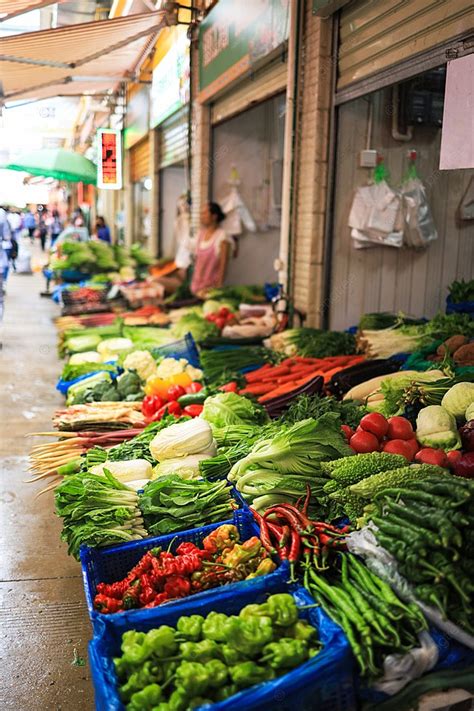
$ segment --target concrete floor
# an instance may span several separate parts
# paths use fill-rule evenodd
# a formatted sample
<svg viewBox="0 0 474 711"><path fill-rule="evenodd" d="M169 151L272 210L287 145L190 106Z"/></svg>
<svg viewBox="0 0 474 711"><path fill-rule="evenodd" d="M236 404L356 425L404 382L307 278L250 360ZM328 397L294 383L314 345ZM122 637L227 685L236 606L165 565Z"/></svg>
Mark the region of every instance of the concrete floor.
<svg viewBox="0 0 474 711"><path fill-rule="evenodd" d="M88 711L94 709L93 696L87 659L87 644L91 631L84 599L80 565L67 555L66 547L60 540L61 522L55 517L52 492L36 498L42 483L26 484L27 454L33 439L24 437L30 432L51 430L51 413L63 400L54 387L61 368L56 352L56 332L51 318L59 314L58 306L49 299L40 297L39 293L44 287L44 279L40 273L32 276L11 274L8 280L4 320L0 327L0 341L3 345L0 355L0 514L0 708L18 711ZM75 650L86 662L85 666L74 665Z"/></svg>

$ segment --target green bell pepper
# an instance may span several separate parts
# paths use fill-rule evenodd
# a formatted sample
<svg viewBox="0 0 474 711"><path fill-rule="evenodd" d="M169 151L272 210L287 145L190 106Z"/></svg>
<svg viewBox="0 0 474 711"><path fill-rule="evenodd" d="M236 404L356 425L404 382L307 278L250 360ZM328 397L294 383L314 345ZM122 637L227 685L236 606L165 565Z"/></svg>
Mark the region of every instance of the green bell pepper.
<svg viewBox="0 0 474 711"><path fill-rule="evenodd" d="M147 659L149 652L145 644L146 634L143 632L139 632L131 630L124 633L122 637L121 649L123 653L122 664L140 665Z"/></svg>
<svg viewBox="0 0 474 711"><path fill-rule="evenodd" d="M178 686L171 694L169 698L168 705L168 711L186 711L188 704L188 693L182 688Z"/></svg>
<svg viewBox="0 0 474 711"><path fill-rule="evenodd" d="M145 645L153 655L160 658L164 658L174 656L178 650L178 644L175 638L176 636L176 632L174 628L166 625L161 625L159 628L150 630L146 636Z"/></svg>
<svg viewBox="0 0 474 711"><path fill-rule="evenodd" d="M212 659L216 659L220 658L220 645L214 641L209 639L205 639L199 642L185 642L180 645L180 651L181 655L184 660L204 663L208 662Z"/></svg>
<svg viewBox="0 0 474 711"><path fill-rule="evenodd" d="M189 698L200 695L206 692L210 686L209 679L209 675L206 669L206 665L196 662L183 661L176 671L176 684L187 692Z"/></svg>
<svg viewBox="0 0 474 711"><path fill-rule="evenodd" d="M223 701L239 692L239 689L235 683L231 683L215 691L214 694L215 701Z"/></svg>
<svg viewBox="0 0 474 711"><path fill-rule="evenodd" d="M206 664L206 669L209 675L210 679L209 678L210 687L214 689L220 688L226 684L228 680L228 668L222 661L217 659L213 659Z"/></svg>
<svg viewBox="0 0 474 711"><path fill-rule="evenodd" d="M207 615L202 627L202 636L207 639L213 640L219 642L224 642L226 639L223 633L223 628L228 618L224 613L212 612Z"/></svg>
<svg viewBox="0 0 474 711"><path fill-rule="evenodd" d="M223 627L223 631L227 645L248 656L253 657L260 653L262 647L273 639L273 626L270 617L263 617L243 619L236 616L229 616Z"/></svg>
<svg viewBox="0 0 474 711"><path fill-rule="evenodd" d="M237 664L243 661L248 661L248 658L240 652L234 648L226 644L220 644L220 652L221 656L226 664L230 666Z"/></svg>
<svg viewBox="0 0 474 711"><path fill-rule="evenodd" d="M179 619L176 627L179 634L183 637L190 641L196 642L201 638L204 619L201 615L192 615L190 616L184 616Z"/></svg>
<svg viewBox="0 0 474 711"><path fill-rule="evenodd" d="M251 661L240 663L230 668L229 671L232 680L239 689L255 685L267 680L275 678L275 674L272 669L259 666Z"/></svg>
<svg viewBox="0 0 474 711"><path fill-rule="evenodd" d="M152 711L153 708L162 701L162 692L161 687L157 684L150 684L140 691L134 694L126 707L127 711Z"/></svg>
<svg viewBox="0 0 474 711"><path fill-rule="evenodd" d="M299 639L307 641L312 641L316 639L317 634L315 628L310 625L306 620L299 620L292 625L284 630L285 633L285 637L290 637L295 639Z"/></svg>
<svg viewBox="0 0 474 711"><path fill-rule="evenodd" d="M264 655L260 661L264 663L268 663L271 667L277 670L293 668L301 664L308 659L308 643L300 639L283 638L276 642L272 642L266 645L263 650Z"/></svg>
<svg viewBox="0 0 474 711"><path fill-rule="evenodd" d="M286 593L279 593L270 596L264 605L268 615L275 625L286 627L295 623L298 618L298 609L292 596Z"/></svg>

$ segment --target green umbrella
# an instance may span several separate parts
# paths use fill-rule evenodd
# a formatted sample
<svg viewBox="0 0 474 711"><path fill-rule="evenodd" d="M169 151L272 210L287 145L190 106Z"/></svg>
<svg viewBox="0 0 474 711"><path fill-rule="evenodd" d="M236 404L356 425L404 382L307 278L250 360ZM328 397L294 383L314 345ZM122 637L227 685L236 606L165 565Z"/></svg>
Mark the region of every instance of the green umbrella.
<svg viewBox="0 0 474 711"><path fill-rule="evenodd" d="M89 184L97 184L97 169L94 163L80 154L63 149L40 149L23 153L14 161L3 166L7 169L22 171L38 176L49 177L71 182L81 182Z"/></svg>

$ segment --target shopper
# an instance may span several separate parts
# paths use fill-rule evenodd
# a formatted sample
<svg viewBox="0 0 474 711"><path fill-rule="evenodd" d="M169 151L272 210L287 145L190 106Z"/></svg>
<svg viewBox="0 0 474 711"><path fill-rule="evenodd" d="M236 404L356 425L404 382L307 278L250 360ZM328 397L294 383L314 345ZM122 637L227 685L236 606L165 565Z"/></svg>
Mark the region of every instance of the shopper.
<svg viewBox="0 0 474 711"><path fill-rule="evenodd" d="M45 251L47 235L48 235L48 229L46 224L44 215L41 213L39 216L39 220L38 227L36 233L39 238L41 243L41 247L42 251Z"/></svg>
<svg viewBox="0 0 474 711"><path fill-rule="evenodd" d="M1 251L0 256L0 268L2 275L4 285L5 284L9 273L9 266L12 249L12 243L11 230L8 218L8 208L0 207L0 247Z"/></svg>
<svg viewBox="0 0 474 711"><path fill-rule="evenodd" d="M12 239L18 242L21 233L22 225L22 221L20 213L11 209L8 213L8 220L10 227Z"/></svg>
<svg viewBox="0 0 474 711"><path fill-rule="evenodd" d="M84 225L83 217L76 217L71 225L70 223L59 235L55 242L55 247L60 247L61 244L66 241L74 241L85 242L90 239L89 233L87 229Z"/></svg>
<svg viewBox="0 0 474 711"><path fill-rule="evenodd" d="M58 210L54 209L52 213L51 221L49 227L51 242L51 247L53 247L56 241L63 230L63 226L59 214Z"/></svg>
<svg viewBox="0 0 474 711"><path fill-rule="evenodd" d="M96 222L96 235L99 240L106 242L110 244L111 242L111 235L110 230L105 221L104 217L98 216Z"/></svg>
<svg viewBox="0 0 474 711"><path fill-rule="evenodd" d="M204 207L201 213L201 227L198 233L193 277L191 283L191 292L197 296L204 298L210 288L222 287L224 281L230 245L225 231L219 227L225 216L219 204L214 202L209 202Z"/></svg>
<svg viewBox="0 0 474 711"><path fill-rule="evenodd" d="M23 222L24 226L28 231L29 236L32 242L34 242L34 236L37 225L35 217L31 211L27 208L24 218Z"/></svg>

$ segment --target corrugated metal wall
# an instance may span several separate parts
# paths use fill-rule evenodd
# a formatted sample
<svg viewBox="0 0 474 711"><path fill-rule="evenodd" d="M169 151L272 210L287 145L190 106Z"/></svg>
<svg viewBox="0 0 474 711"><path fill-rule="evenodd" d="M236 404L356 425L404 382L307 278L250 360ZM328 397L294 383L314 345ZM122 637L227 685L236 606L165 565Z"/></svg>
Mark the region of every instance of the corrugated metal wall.
<svg viewBox="0 0 474 711"><path fill-rule="evenodd" d="M455 38L474 31L474 3L470 0L357 0L341 12L338 90L408 59L414 55L424 52Z"/></svg>
<svg viewBox="0 0 474 711"><path fill-rule="evenodd" d="M149 176L150 170L150 146L149 137L147 136L130 149L129 153L130 157L130 178L132 183L138 182Z"/></svg>
<svg viewBox="0 0 474 711"><path fill-rule="evenodd" d="M187 107L184 107L160 125L160 168L186 161L188 146L188 128Z"/></svg>
<svg viewBox="0 0 474 711"><path fill-rule="evenodd" d="M418 153L417 163L419 174L426 186L428 198L440 238L423 251L376 247L372 249L358 250L353 248L347 222L355 188L368 182L370 171L359 167L359 151L366 147L368 98L360 98L339 107L339 115L332 281L331 290L331 328L340 329L356 324L363 313L377 311L401 311L418 316L433 316L439 309L444 310L447 287L454 279L471 279L474 275L474 223L458 221L458 207L474 175L474 170L439 171L439 151L441 132L438 128L415 126L411 143L396 142L391 135L391 91L387 89L374 94L374 126L371 146L382 153L390 172L392 184L399 184L406 170L406 156L408 148L416 148Z"/></svg>
<svg viewBox="0 0 474 711"><path fill-rule="evenodd" d="M272 96L285 90L287 81L287 68L286 55L284 60L280 59L268 66L258 72L255 76L240 84L238 88L215 102L211 108L211 120L213 124L217 123L240 113L253 104L269 98Z"/></svg>

